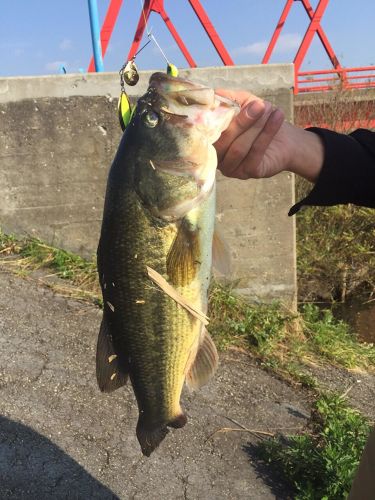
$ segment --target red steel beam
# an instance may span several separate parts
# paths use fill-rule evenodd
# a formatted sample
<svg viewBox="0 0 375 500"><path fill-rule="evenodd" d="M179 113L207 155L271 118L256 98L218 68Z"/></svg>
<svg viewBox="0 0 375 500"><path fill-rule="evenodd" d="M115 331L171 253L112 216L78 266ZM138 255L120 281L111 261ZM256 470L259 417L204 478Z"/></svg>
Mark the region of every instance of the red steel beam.
<svg viewBox="0 0 375 500"><path fill-rule="evenodd" d="M310 22L296 55L294 59L295 72L298 73L302 64L303 60L310 45L312 41L314 35L317 31L320 25L321 20L329 1L330 0L320 0L313 15Z"/></svg>
<svg viewBox="0 0 375 500"><path fill-rule="evenodd" d="M340 69L339 68L327 70L299 72L297 76L298 92L312 92L332 90L340 84L342 85L344 89L358 89L375 87L375 66L369 66L365 67L360 67ZM345 73L345 78L341 78L343 73Z"/></svg>
<svg viewBox="0 0 375 500"><path fill-rule="evenodd" d="M369 80L370 79L375 79L375 74L363 74L361 75L350 75L347 77L348 81L356 79L365 79L365 78ZM375 83L375 81L374 82L367 82L370 83Z"/></svg>
<svg viewBox="0 0 375 500"><path fill-rule="evenodd" d="M148 21L152 8L152 0L145 0L143 9L141 12L136 30L132 44L128 54L128 60L133 58L137 51L143 36L147 21Z"/></svg>
<svg viewBox="0 0 375 500"><path fill-rule="evenodd" d="M304 83L310 83L327 82L331 81L342 82L341 78L337 77L333 77L306 79L299 79L298 82L299 84ZM369 80L373 79L375 80L375 75L373 74L367 74L365 75L359 75L347 76L347 83L350 84L352 80L356 80L365 79ZM369 81L367 82L358 82L361 83L368 83L369 85L374 84L375 84L375 81L373 82ZM302 74L298 74L299 78Z"/></svg>
<svg viewBox="0 0 375 500"><path fill-rule="evenodd" d="M143 36L151 11L157 13L161 16L170 32L186 59L188 63L192 68L197 66L195 62L171 21L164 8L164 0L145 0L143 11L141 13L133 42L128 55L128 60L132 58L136 53Z"/></svg>
<svg viewBox="0 0 375 500"><path fill-rule="evenodd" d="M106 16L100 33L102 52L102 57L104 57L119 13L123 0L111 0L107 10ZM92 57L89 64L88 72L95 72L94 58Z"/></svg>
<svg viewBox="0 0 375 500"><path fill-rule="evenodd" d="M295 93L298 93L298 83L299 70L315 33L317 33L322 44L332 64L345 85L346 74L339 62L327 37L320 23L323 15L328 4L329 0L319 0L315 13L309 0L299 0L302 4L310 20L309 25L294 60L295 68ZM268 63L286 20L289 13L294 0L287 0L268 47L262 61L263 64Z"/></svg>
<svg viewBox="0 0 375 500"><path fill-rule="evenodd" d="M165 10L163 9L160 13L161 16L169 30L176 42L184 56L191 68L192 67L197 67L197 65L194 60L190 54L188 50L178 33L170 19Z"/></svg>
<svg viewBox="0 0 375 500"><path fill-rule="evenodd" d="M338 71L331 69L327 70L321 70L309 71L299 72L299 75L317 75L324 74L335 73ZM364 66L366 67L361 67L345 68L345 72L349 73L352 72L371 71L375 71L375 66Z"/></svg>
<svg viewBox="0 0 375 500"><path fill-rule="evenodd" d="M328 85L324 86L320 85L322 86L307 87L303 87L299 88L299 93L314 92L318 92L329 91L337 89L337 85ZM375 82L373 83L369 83L365 82L367 83L347 84L346 83L345 90L360 89L366 89L375 87ZM309 83L313 83L315 82L311 82Z"/></svg>
<svg viewBox="0 0 375 500"><path fill-rule="evenodd" d="M290 10L294 0L287 0L282 13L272 37L265 54L262 61L262 64L266 64L268 63L280 34Z"/></svg>
<svg viewBox="0 0 375 500"><path fill-rule="evenodd" d="M143 9L140 16L135 34L128 56L128 60L134 57L138 49L146 28L151 11L160 14L171 34L191 67L197 67L195 62L181 38L164 8L164 0L144 0ZM225 65L234 65L234 63L205 11L202 6L199 0L188 0L215 48L221 59ZM118 15L123 0L110 0L110 2L101 31L102 55L104 58ZM94 59L92 57L88 69L89 72L95 71Z"/></svg>
<svg viewBox="0 0 375 500"><path fill-rule="evenodd" d="M335 54L331 45L323 29L320 24L317 28L317 33L322 43L327 54L331 61L332 65L336 68L342 69L338 59ZM301 0L302 3L311 21L313 20L314 12L309 1L310 0Z"/></svg>
<svg viewBox="0 0 375 500"><path fill-rule="evenodd" d="M235 64L232 59L215 29L208 16L201 4L199 0L189 0L189 2L202 25L215 48L224 65L231 66Z"/></svg>
<svg viewBox="0 0 375 500"><path fill-rule="evenodd" d="M294 94L298 93L298 74L306 53L319 26L323 15L328 4L329 0L319 0L318 4L302 41L293 62L294 62L295 81L294 90Z"/></svg>

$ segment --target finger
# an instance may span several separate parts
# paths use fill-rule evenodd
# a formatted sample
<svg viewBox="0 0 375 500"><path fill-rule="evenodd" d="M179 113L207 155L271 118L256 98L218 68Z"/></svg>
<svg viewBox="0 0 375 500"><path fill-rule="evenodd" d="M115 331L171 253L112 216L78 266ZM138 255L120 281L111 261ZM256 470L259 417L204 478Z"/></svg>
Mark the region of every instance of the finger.
<svg viewBox="0 0 375 500"><path fill-rule="evenodd" d="M232 176L237 169L249 153L256 138L261 132L265 125L272 111L272 106L270 103L266 103L264 112L259 120L255 120L251 127L246 129L244 132L236 137L227 150L223 159L219 163L219 169L226 175Z"/></svg>
<svg viewBox="0 0 375 500"><path fill-rule="evenodd" d="M277 172L274 171L266 171L263 160L267 149L282 125L284 121L284 113L279 109L277 109L272 112L260 134L256 138L253 143L249 152L236 171L236 177L241 179L269 177Z"/></svg>
<svg viewBox="0 0 375 500"><path fill-rule="evenodd" d="M231 144L245 131L254 125L255 122L271 107L270 103L266 103L260 99L256 98L245 105L237 116L233 119L228 127L221 135L218 141L214 145L217 151L219 163L221 162Z"/></svg>
<svg viewBox="0 0 375 500"><path fill-rule="evenodd" d="M242 91L230 90L222 88L217 88L219 89L215 89L215 94L231 99L233 101L237 102L241 107L247 103L257 99L261 100L258 97L246 91Z"/></svg>

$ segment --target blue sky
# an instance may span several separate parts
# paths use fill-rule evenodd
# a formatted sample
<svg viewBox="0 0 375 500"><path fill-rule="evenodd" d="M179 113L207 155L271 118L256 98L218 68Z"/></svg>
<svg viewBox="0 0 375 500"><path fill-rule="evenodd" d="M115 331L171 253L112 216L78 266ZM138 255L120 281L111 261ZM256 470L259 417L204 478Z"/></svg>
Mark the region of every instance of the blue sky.
<svg viewBox="0 0 375 500"><path fill-rule="evenodd" d="M55 74L63 64L69 73L86 70L92 53L87 0L0 0L0 76ZM260 63L286 0L200 0L236 64L253 64ZM322 25L342 65L349 67L371 65L375 64L375 0L331 0L324 15ZM221 65L221 61L212 47L187 0L164 0L165 8L199 67ZM140 0L124 0L104 63L105 71L118 71L124 62L131 44L140 12ZM308 18L301 4L295 1L271 62L291 62L308 25ZM149 23L157 39L170 60L180 67L187 67L186 62L159 16L152 13ZM317 70L331 67L328 59L317 38L311 45L302 70ZM139 69L158 69L166 67L164 61L157 49L150 44L137 58ZM98 0L100 16L102 21L110 0ZM318 0L310 0L313 7L317 6Z"/></svg>

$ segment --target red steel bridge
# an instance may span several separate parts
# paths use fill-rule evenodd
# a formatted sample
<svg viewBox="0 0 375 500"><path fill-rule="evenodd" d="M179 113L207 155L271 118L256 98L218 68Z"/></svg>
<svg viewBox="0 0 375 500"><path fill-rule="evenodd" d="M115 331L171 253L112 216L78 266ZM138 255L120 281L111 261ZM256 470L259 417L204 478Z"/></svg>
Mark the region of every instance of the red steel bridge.
<svg viewBox="0 0 375 500"><path fill-rule="evenodd" d="M330 0L319 0L314 11L309 0L286 0L285 5L261 63L267 64L270 59L294 2L300 2L306 11L309 21L305 34L294 58L295 76L294 93L311 92L320 92L337 88L348 89L361 89L375 87L375 66L347 68L341 65L321 25L321 21ZM181 38L164 8L164 0L144 0L144 3L131 47L128 54L128 61L134 56L139 48L150 14L154 12L160 15L183 54L191 68L197 66L188 49ZM199 0L188 0L224 65L235 65ZM332 69L327 70L301 71L301 67L314 36L318 36L332 65ZM100 32L101 57L105 55L123 0L110 0L106 16ZM96 71L96 61L92 57L88 71ZM95 46L93 38L94 52Z"/></svg>

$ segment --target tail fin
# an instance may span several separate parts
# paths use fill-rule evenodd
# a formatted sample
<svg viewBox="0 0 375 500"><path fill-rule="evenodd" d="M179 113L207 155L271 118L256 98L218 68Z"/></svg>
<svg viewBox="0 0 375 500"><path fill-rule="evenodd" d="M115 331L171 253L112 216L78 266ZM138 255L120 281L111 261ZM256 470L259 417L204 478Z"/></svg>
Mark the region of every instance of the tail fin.
<svg viewBox="0 0 375 500"><path fill-rule="evenodd" d="M149 457L154 450L158 447L168 433L169 431L167 427L168 426L175 428L181 428L186 424L187 420L185 414L181 413L175 418L166 424L163 424L157 427L151 428L145 425L144 419L140 415L138 422L136 432L137 437L140 444L143 455Z"/></svg>

